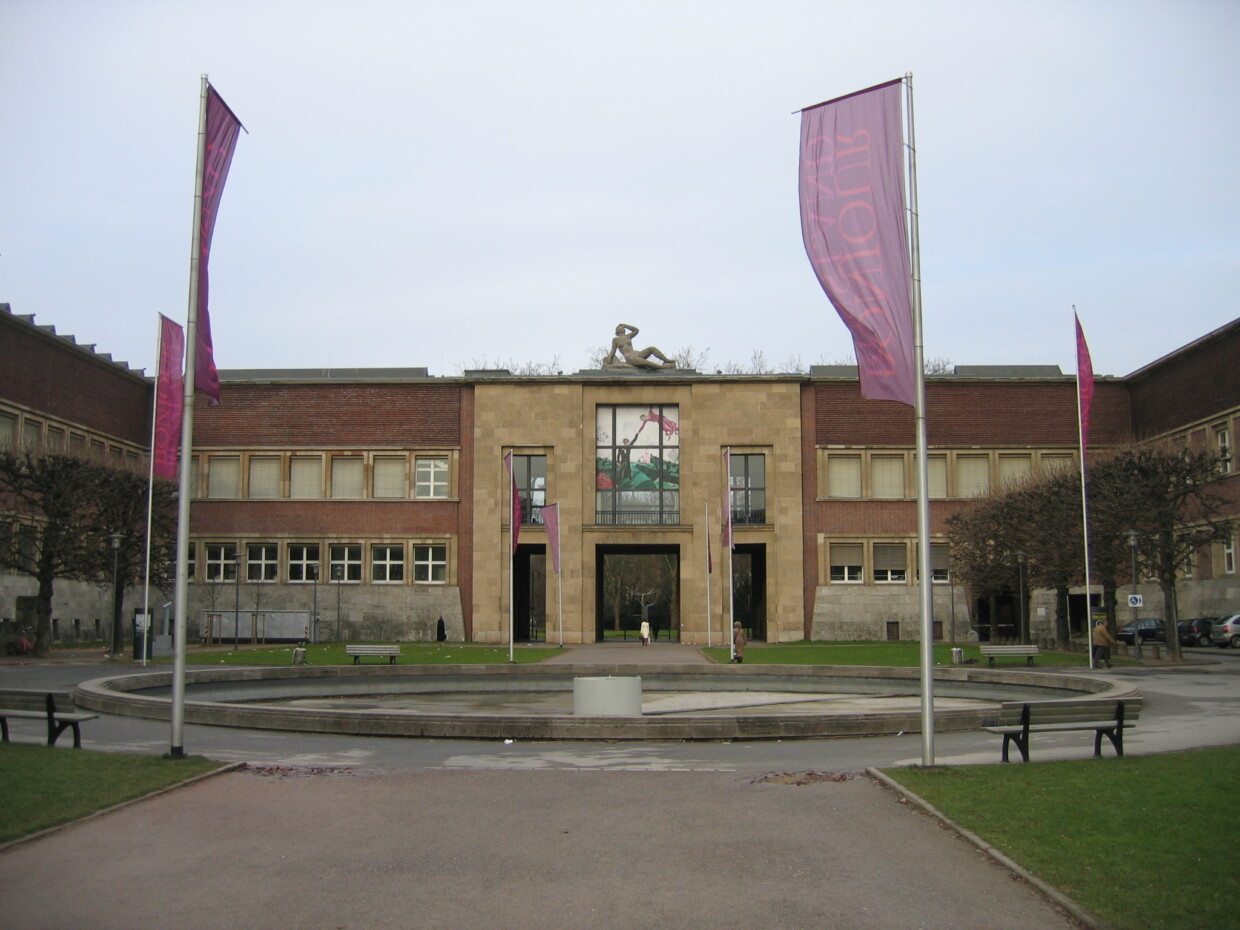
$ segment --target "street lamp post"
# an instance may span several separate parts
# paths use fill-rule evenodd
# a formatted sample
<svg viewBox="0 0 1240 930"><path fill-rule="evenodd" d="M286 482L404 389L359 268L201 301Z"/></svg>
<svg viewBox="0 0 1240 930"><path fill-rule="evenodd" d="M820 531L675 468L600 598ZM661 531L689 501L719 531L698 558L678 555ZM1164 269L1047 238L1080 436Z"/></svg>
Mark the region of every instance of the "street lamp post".
<svg viewBox="0 0 1240 930"><path fill-rule="evenodd" d="M1130 544L1132 568L1131 567L1133 596L1129 598L1132 611L1133 631L1134 655L1137 661L1141 661L1141 644L1136 625L1138 618L1138 608L1136 598L1138 578L1137 553L1139 536L1136 530L1130 530L1128 534Z"/></svg>
<svg viewBox="0 0 1240 930"><path fill-rule="evenodd" d="M235 571L235 599L234 622L234 651L239 650L239 603L240 581L243 557L240 551L234 553Z"/></svg>
<svg viewBox="0 0 1240 930"><path fill-rule="evenodd" d="M119 532L114 532L108 536L113 554L112 593L112 636L111 653L114 657L122 650L122 637L120 627L120 613L118 609L118 566L119 548L125 536Z"/></svg>
<svg viewBox="0 0 1240 930"><path fill-rule="evenodd" d="M1017 553L1018 574L1019 620L1019 628L1020 642L1027 645L1029 640L1024 587L1025 554L1021 551Z"/></svg>
<svg viewBox="0 0 1240 930"><path fill-rule="evenodd" d="M313 585L312 612L310 624L311 632L311 641L317 641L317 591L319 576L319 566L315 564L309 566L308 569Z"/></svg>

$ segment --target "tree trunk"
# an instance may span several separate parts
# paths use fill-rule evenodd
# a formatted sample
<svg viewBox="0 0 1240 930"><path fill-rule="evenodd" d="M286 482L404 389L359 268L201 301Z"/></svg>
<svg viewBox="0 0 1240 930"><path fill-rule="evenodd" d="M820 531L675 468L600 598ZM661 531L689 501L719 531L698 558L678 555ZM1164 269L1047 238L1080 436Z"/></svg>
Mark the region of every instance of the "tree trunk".
<svg viewBox="0 0 1240 930"><path fill-rule="evenodd" d="M1066 648L1070 642L1069 587L1060 585L1055 588L1056 604L1056 642L1058 647L1062 649ZM1087 612L1089 608L1087 591Z"/></svg>

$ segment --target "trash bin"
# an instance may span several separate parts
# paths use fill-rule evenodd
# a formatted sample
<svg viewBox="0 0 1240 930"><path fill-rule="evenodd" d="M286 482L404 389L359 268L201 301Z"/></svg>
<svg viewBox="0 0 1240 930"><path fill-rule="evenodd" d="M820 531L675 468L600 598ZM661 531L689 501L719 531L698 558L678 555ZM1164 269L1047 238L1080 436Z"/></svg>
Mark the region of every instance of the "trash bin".
<svg viewBox="0 0 1240 930"><path fill-rule="evenodd" d="M148 660L153 659L152 643L148 634L148 625L144 619L140 618L133 621L133 657L136 661L144 658Z"/></svg>
<svg viewBox="0 0 1240 930"><path fill-rule="evenodd" d="M953 665L958 665L963 664L963 649L959 647L955 647L951 649L951 661Z"/></svg>

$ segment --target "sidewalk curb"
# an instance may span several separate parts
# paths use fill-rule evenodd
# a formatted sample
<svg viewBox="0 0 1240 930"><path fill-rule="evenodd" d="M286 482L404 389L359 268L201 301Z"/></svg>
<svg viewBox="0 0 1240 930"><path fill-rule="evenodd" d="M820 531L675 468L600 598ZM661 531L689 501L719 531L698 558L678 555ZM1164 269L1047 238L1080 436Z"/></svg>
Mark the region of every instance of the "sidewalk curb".
<svg viewBox="0 0 1240 930"><path fill-rule="evenodd" d="M926 813L936 819L944 826L977 848L1019 878L1034 887L1047 898L1091 930L1114 930L1113 926L1092 913L1056 888L1025 869L979 836L964 828L926 801L877 769L870 766L866 771L870 776Z"/></svg>
<svg viewBox="0 0 1240 930"><path fill-rule="evenodd" d="M192 785L204 780L232 772L245 767L247 762L235 762L223 765L211 771L203 773L163 787L154 791L119 803L83 816L4 843L0 843L0 854L20 845L37 840L73 826L85 823L131 806Z"/></svg>

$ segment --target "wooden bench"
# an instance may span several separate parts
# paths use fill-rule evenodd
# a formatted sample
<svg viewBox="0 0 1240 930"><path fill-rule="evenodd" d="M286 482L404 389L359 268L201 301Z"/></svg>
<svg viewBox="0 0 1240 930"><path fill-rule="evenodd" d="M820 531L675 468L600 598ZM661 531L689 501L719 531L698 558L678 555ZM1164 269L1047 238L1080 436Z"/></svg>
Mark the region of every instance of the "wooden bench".
<svg viewBox="0 0 1240 930"><path fill-rule="evenodd" d="M389 657L389 664L394 664L400 653L400 647L396 645L363 645L351 644L346 646L346 654L353 657L354 665L359 664L360 658L367 656Z"/></svg>
<svg viewBox="0 0 1240 930"><path fill-rule="evenodd" d="M1033 659L1039 655L1039 649L1037 645L1019 644L1015 645L980 645L980 651L982 656L989 659L989 665L993 668L995 657L1025 656L1029 667L1033 665Z"/></svg>
<svg viewBox="0 0 1240 930"><path fill-rule="evenodd" d="M7 706L0 707L0 738L4 742L10 742L8 719L45 719L47 726L47 746L54 746L61 733L71 727L74 737L74 748L81 748L80 724L84 721L97 718L98 714L60 711L56 707L54 694L48 693L43 695L32 693L23 695L13 691L9 691L0 696L0 702Z"/></svg>
<svg viewBox="0 0 1240 930"><path fill-rule="evenodd" d="M984 727L987 731L1003 735L1002 762L1009 762L1009 743L1014 741L1020 751L1024 762L1029 762L1029 735L1036 732L1095 731L1094 756L1101 756L1101 741L1104 734L1109 738L1118 756L1123 757L1123 730L1134 727L1142 706L1142 698L1116 700L1078 699L1026 702L1006 702L1001 705L997 725Z"/></svg>

